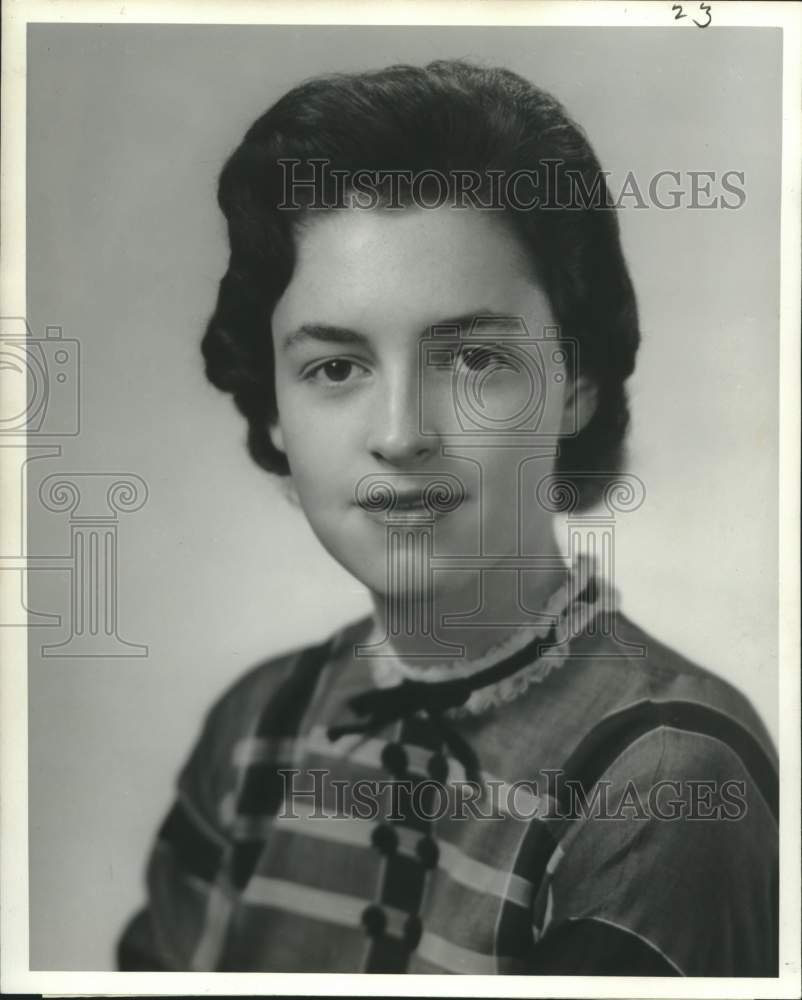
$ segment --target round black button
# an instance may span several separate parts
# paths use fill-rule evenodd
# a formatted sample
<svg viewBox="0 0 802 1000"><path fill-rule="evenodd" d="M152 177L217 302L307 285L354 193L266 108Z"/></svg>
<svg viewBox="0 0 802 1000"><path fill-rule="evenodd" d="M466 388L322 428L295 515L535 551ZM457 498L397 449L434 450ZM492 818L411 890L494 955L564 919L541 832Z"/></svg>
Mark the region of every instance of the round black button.
<svg viewBox="0 0 802 1000"><path fill-rule="evenodd" d="M416 915L412 915L405 920L403 935L405 943L410 950L414 950L417 946L420 940L422 932L422 926L420 918Z"/></svg>
<svg viewBox="0 0 802 1000"><path fill-rule="evenodd" d="M375 904L371 904L366 907L362 914L362 923L366 932L369 937L378 937L383 934L386 926L386 918L385 914L381 908Z"/></svg>
<svg viewBox="0 0 802 1000"><path fill-rule="evenodd" d="M398 836L395 830L387 824L381 824L373 830L371 838L373 845L383 854L388 856L394 854L398 845Z"/></svg>
<svg viewBox="0 0 802 1000"><path fill-rule="evenodd" d="M436 843L430 837L423 837L418 842L416 849L417 855L424 867L432 869L436 867L439 859L439 850Z"/></svg>
<svg viewBox="0 0 802 1000"><path fill-rule="evenodd" d="M431 778L439 783L443 784L447 781L449 773L449 767L447 759L441 753L435 753L429 760L427 767L428 773Z"/></svg>
<svg viewBox="0 0 802 1000"><path fill-rule="evenodd" d="M399 778L407 772L408 759L404 747L397 743L387 743L382 751L381 760L386 769Z"/></svg>

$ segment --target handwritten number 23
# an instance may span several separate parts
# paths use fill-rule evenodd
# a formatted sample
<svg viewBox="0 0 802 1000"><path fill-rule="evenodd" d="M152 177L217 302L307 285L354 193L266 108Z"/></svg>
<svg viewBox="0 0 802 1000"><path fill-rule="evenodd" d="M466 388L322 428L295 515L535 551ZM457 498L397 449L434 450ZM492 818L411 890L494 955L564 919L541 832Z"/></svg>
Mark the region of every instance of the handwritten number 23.
<svg viewBox="0 0 802 1000"><path fill-rule="evenodd" d="M693 23L700 28L705 28L712 22L711 6L701 1L698 8L707 16L707 20L702 24L694 18ZM675 21L687 17L683 11L682 4L673 4L671 9L675 12Z"/></svg>

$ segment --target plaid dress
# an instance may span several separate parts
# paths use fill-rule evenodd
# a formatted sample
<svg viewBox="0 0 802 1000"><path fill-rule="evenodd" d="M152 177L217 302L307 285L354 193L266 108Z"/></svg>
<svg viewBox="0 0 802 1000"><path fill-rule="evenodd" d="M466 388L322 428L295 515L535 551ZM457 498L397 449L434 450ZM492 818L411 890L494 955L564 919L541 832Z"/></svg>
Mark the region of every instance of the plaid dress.
<svg viewBox="0 0 802 1000"><path fill-rule="evenodd" d="M175 801L159 830L147 866L148 903L129 922L118 943L118 965L125 970L739 976L777 976L778 781L774 748L748 701L727 683L687 661L617 613L608 628L591 628L573 641L567 660L509 702L485 712L450 720L481 762L481 783L466 783L464 769L423 715L412 715L370 734L329 739L328 728L348 717L347 700L371 685L363 662L352 654L370 624L360 622L320 645L272 659L247 673L214 704L178 780Z"/></svg>

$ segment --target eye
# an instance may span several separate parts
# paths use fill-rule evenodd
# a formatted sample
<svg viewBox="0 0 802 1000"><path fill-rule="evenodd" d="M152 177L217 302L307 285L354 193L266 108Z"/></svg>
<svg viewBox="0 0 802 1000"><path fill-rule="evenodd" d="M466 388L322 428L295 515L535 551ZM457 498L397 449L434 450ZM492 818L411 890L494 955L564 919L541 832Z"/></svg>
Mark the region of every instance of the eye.
<svg viewBox="0 0 802 1000"><path fill-rule="evenodd" d="M304 379L321 385L340 385L352 381L357 377L366 373L364 367L346 358L332 358L311 367L303 374Z"/></svg>

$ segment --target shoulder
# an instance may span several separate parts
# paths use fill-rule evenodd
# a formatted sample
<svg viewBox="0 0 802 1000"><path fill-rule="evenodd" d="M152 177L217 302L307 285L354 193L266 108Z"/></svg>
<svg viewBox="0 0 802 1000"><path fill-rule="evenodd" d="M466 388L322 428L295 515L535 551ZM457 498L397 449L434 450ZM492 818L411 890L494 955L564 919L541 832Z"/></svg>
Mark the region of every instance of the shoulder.
<svg viewBox="0 0 802 1000"><path fill-rule="evenodd" d="M597 638L585 652L594 654L583 661L587 680L576 684L585 697L593 697L597 704L593 718L581 734L564 764L563 775L586 793L605 785L619 802L635 798L618 821L638 820L632 830L639 829L640 820L740 819L725 835L719 823L716 835L731 841L754 837L756 829L776 832L779 794L778 768L774 747L760 719L748 699L731 684L657 640L630 621L619 616L610 635ZM664 843L680 832L688 844L686 823L667 822L660 832L659 842ZM606 830L621 833L629 824L618 822ZM623 643L629 644L629 652L622 655Z"/></svg>
<svg viewBox="0 0 802 1000"><path fill-rule="evenodd" d="M221 735L232 727L239 734L251 732L257 727L266 708L287 685L297 688L297 694L300 698L314 682L320 672L328 666L340 648L365 628L367 620L362 619L345 625L314 643L296 646L257 663L230 685L218 696L205 715L204 731Z"/></svg>
<svg viewBox="0 0 802 1000"><path fill-rule="evenodd" d="M651 717L658 726L670 726L673 722L681 728L712 730L726 742L730 736L739 743L754 741L776 770L777 764L776 751L766 727L746 695L719 674L695 662L652 635L623 614L614 615L612 633L581 641L585 644L583 661L587 672L594 676L596 688L605 687L607 695L600 703L602 710L599 722L609 716L626 715L644 725Z"/></svg>
<svg viewBox="0 0 802 1000"><path fill-rule="evenodd" d="M364 626L364 621L343 627L319 642L293 648L257 663L224 690L205 713L195 742L179 774L178 784L185 797L197 801L208 812L217 811L221 799L236 783L241 763L239 759L240 749L250 741L266 738L291 738L303 712L313 695L320 678L338 648L355 631Z"/></svg>

